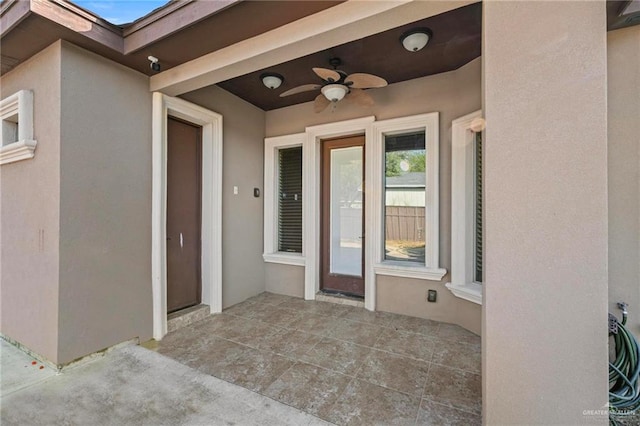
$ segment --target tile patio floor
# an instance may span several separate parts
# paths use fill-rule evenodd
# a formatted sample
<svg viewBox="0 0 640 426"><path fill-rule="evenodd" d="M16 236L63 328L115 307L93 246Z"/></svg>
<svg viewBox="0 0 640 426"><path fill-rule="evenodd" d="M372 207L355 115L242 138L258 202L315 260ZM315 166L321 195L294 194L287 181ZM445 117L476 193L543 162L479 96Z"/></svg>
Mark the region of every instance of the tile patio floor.
<svg viewBox="0 0 640 426"><path fill-rule="evenodd" d="M417 318L379 312L373 313L360 308L323 302L310 301L268 293L264 293L220 313L169 334L158 345L157 351L199 371L244 387L338 425L470 425L481 424L480 338L458 326Z"/></svg>

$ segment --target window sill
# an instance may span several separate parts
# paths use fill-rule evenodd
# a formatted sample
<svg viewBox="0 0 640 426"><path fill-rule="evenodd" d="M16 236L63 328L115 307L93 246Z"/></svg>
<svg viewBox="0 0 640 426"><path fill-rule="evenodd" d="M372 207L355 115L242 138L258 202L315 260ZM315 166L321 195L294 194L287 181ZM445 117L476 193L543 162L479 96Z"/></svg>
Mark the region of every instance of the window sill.
<svg viewBox="0 0 640 426"><path fill-rule="evenodd" d="M477 304L482 305L482 285L475 283L458 284L446 283L445 285L455 296L469 301Z"/></svg>
<svg viewBox="0 0 640 426"><path fill-rule="evenodd" d="M393 264L382 263L374 265L374 272L379 275L393 276L397 277L421 279L439 281L447 274L447 269L435 268L415 267Z"/></svg>
<svg viewBox="0 0 640 426"><path fill-rule="evenodd" d="M274 263L291 265L300 266L305 266L305 258L301 254L279 253L264 253L263 256L264 261L270 263Z"/></svg>
<svg viewBox="0 0 640 426"><path fill-rule="evenodd" d="M30 159L34 157L35 153L34 153L37 142L34 140L21 140L7 145L0 148L0 165L2 165L27 159Z"/></svg>

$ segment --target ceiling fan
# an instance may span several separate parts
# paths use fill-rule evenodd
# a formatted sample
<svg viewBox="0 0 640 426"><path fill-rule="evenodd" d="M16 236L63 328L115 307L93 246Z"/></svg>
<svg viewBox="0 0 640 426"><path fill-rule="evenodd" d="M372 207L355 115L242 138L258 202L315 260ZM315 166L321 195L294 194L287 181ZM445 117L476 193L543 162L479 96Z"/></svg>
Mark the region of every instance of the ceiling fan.
<svg viewBox="0 0 640 426"><path fill-rule="evenodd" d="M329 61L333 69L319 68L313 68L314 73L323 80L323 84L306 84L288 90L280 94L280 98L304 92L321 89L321 93L315 98L314 105L314 110L317 114L322 111L331 104L335 105L336 103L344 98L353 101L362 106L372 106L374 102L370 95L366 93L363 89L386 87L388 83L382 78L371 74L363 73L354 73L348 75L344 72L336 68L342 64L340 58L333 58Z"/></svg>

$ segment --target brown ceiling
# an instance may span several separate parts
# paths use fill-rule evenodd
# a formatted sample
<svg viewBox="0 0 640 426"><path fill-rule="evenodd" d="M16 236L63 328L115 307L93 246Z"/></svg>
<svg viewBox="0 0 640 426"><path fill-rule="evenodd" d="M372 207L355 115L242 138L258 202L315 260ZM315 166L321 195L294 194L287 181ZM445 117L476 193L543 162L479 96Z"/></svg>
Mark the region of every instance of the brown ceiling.
<svg viewBox="0 0 640 426"><path fill-rule="evenodd" d="M323 82L312 72L312 67L329 67L329 58L338 57L343 61L339 68L347 73L360 72L371 73L385 78L390 84L453 70L480 56L481 52L481 2L464 7L329 49L219 83L219 86L264 110L270 110L313 100L318 95L318 91L307 92L282 98L278 94L302 84ZM401 34L414 27L426 27L432 30L433 36L425 48L415 53L406 51L400 41ZM269 71L284 75L285 81L278 89L272 90L265 87L259 78L260 74Z"/></svg>

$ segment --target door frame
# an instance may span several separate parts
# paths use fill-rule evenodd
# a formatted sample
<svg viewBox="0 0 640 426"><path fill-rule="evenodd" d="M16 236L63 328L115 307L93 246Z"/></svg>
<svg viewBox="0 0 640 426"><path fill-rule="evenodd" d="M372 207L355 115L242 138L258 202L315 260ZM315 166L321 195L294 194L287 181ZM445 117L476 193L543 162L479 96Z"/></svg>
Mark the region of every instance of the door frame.
<svg viewBox="0 0 640 426"><path fill-rule="evenodd" d="M303 221L314 225L304 227L303 250L305 262L304 296L306 300L315 300L316 294L320 289L321 270L320 259L321 250L320 243L320 214L319 209L321 197L320 183L321 179L321 140L354 135L365 135L365 194L371 194L373 189L373 171L375 167L380 167L380 159L376 163L374 152L367 147L373 139L373 124L375 120L374 115L357 119L311 126L306 128L306 140L303 149ZM364 247L365 268L364 272L365 288L365 308L371 311L375 310L376 291L375 286L375 274L373 269L374 259L374 251L371 240L366 237ZM368 197L365 207L365 236L373 235L373 213L380 203L375 201L377 197Z"/></svg>
<svg viewBox="0 0 640 426"><path fill-rule="evenodd" d="M172 116L202 127L202 160L201 263L202 303L209 305L211 314L222 312L222 149L223 145L222 128L222 115L181 99L154 92L153 97L152 130L152 260L153 338L159 341L167 332L166 218L167 184L167 116Z"/></svg>
<svg viewBox="0 0 640 426"><path fill-rule="evenodd" d="M330 260L333 247L331 243L332 236L331 231L334 218L331 215L331 206L333 202L331 195L331 178L332 168L331 151L335 149L361 147L362 172L361 176L363 187L361 217L361 266L362 294L364 298L364 281L366 264L365 253L366 238L365 229L366 224L365 220L366 204L367 199L365 189L366 154L365 135L355 135L323 140L321 146L321 170L320 177L321 181L320 220L320 242L321 246L320 257L320 272L321 276L320 283L321 290L326 291L330 280L346 280L356 278L343 274L331 274L331 264ZM355 139L362 142L362 144L352 142ZM333 288L328 291L338 291Z"/></svg>

